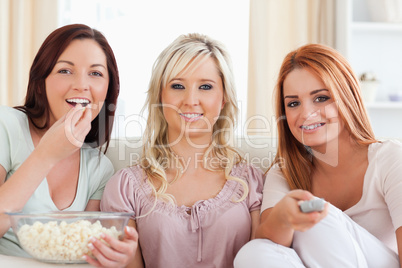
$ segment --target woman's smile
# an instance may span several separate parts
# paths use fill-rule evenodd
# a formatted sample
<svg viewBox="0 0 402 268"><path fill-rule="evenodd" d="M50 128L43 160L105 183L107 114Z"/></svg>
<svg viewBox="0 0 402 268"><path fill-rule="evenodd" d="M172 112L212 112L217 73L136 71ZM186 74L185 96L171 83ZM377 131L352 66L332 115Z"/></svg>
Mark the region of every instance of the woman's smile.
<svg viewBox="0 0 402 268"><path fill-rule="evenodd" d="M187 122L193 122L198 120L202 118L203 116L203 114L201 113L180 113L180 116Z"/></svg>

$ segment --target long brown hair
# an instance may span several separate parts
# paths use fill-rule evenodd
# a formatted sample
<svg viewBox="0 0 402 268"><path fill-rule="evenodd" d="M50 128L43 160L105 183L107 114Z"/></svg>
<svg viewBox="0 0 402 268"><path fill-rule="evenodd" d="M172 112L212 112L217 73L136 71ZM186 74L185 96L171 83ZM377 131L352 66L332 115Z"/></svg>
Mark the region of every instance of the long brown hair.
<svg viewBox="0 0 402 268"><path fill-rule="evenodd" d="M51 72L55 65L59 57L73 40L78 39L91 39L98 43L104 52L107 60L107 65L109 76L109 82L107 95L103 106L99 114L91 123L91 129L86 137L85 142L88 146L95 147L101 146L106 143L105 153L109 144L120 86L118 69L114 53L106 39L102 33L83 24L72 24L57 29L50 34L45 40L39 49L34 60L30 70L26 97L24 105L15 107L15 108L26 113L30 121L39 129L44 129L49 127L50 116L49 115L49 105L45 88L45 80ZM46 118L44 125L38 126L35 119L41 119Z"/></svg>
<svg viewBox="0 0 402 268"><path fill-rule="evenodd" d="M311 177L310 175L312 166L311 155L303 144L298 141L292 134L289 128L286 120L283 90L283 83L289 73L298 68L308 68L314 72L322 81L338 105L338 112L352 138L359 144L368 144L376 142L376 141L361 95L359 82L351 67L345 58L337 51L329 47L318 44L308 44L297 49L287 54L281 66L275 91L276 113L278 129L278 150L275 158L273 164L278 164L291 189L298 189L311 190Z"/></svg>

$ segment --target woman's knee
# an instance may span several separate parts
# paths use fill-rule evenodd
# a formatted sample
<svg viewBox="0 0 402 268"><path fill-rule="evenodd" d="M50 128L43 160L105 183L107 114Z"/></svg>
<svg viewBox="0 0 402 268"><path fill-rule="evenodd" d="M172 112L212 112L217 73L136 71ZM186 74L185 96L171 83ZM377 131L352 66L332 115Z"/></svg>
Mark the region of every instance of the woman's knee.
<svg viewBox="0 0 402 268"><path fill-rule="evenodd" d="M258 252L258 249L262 250L261 249L261 244L263 239L254 239L247 243L240 249L235 258L234 263L234 267L236 268L240 268L253 267L255 266L250 266L250 261L258 259L263 255L262 252Z"/></svg>
<svg viewBox="0 0 402 268"><path fill-rule="evenodd" d="M234 261L234 268L247 268L251 267L256 268L265 268L269 267L273 268L294 267L304 267L304 266L293 249L279 245L267 239L254 239L242 247L238 253Z"/></svg>

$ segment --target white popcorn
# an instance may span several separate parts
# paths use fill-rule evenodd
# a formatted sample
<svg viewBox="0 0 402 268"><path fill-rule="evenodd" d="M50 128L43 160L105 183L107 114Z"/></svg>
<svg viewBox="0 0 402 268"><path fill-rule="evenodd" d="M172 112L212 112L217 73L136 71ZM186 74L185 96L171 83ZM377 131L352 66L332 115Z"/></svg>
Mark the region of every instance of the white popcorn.
<svg viewBox="0 0 402 268"><path fill-rule="evenodd" d="M104 233L116 238L123 234L114 227L108 228L103 227L99 221L92 224L87 220L80 220L72 223L68 223L63 221L58 224L57 221L51 221L44 223L37 221L32 225L24 224L26 225L21 226L17 234L20 243L27 252L38 259L50 261L75 261L80 260L84 254L90 254L90 251L87 246L90 237L95 237L100 239L100 234Z"/></svg>

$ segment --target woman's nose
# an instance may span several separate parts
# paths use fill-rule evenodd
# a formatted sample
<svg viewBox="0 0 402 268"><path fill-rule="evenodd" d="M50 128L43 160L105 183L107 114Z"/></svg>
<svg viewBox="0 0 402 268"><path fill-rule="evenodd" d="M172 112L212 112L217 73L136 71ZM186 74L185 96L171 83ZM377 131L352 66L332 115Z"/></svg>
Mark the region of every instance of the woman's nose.
<svg viewBox="0 0 402 268"><path fill-rule="evenodd" d="M192 89L192 88L188 90L187 90L185 94L184 104L189 105L197 105L199 104L199 100L198 91L196 89Z"/></svg>
<svg viewBox="0 0 402 268"><path fill-rule="evenodd" d="M89 90L89 79L87 75L83 74L76 74L74 81L74 89L80 91L85 91Z"/></svg>
<svg viewBox="0 0 402 268"><path fill-rule="evenodd" d="M317 108L312 105L306 104L307 105L303 105L302 114L303 112L302 116L306 121L310 120L315 119L318 117L320 117L320 109Z"/></svg>

